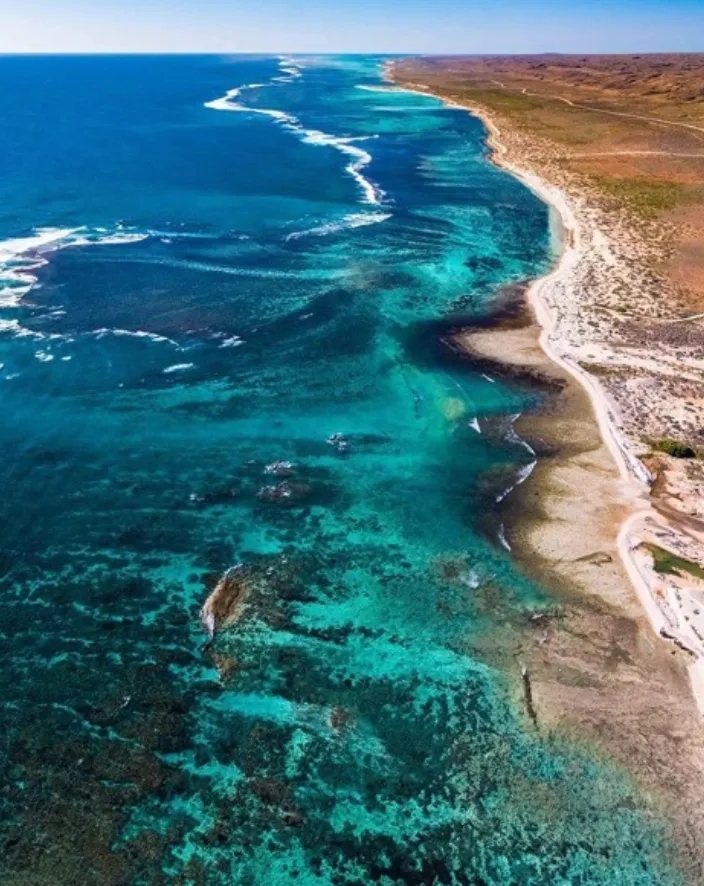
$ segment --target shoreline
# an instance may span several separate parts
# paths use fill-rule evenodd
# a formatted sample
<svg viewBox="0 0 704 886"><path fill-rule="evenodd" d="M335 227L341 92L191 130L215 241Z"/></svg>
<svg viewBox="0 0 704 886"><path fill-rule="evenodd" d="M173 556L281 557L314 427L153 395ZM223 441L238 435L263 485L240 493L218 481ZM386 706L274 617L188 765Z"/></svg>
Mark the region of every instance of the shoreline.
<svg viewBox="0 0 704 886"><path fill-rule="evenodd" d="M694 531L683 534L678 525L698 526L674 495L663 496L662 462L656 457L641 463L643 400L628 403L629 385L619 388L610 376L596 379L594 369L628 365L633 375L648 373L642 352L611 349L591 305L608 301L609 284L614 273L636 293L644 279L640 235L602 211L597 196L547 163L550 179L529 170L550 156L550 144L531 150L533 142L507 128L505 145L491 112L418 86L415 75L408 88L391 80L394 88L432 97L479 118L486 130L491 160L527 185L551 210L551 225L564 227L561 247L549 272L530 282L523 297L526 325L458 330L454 342L468 353L564 385L542 410L520 417L520 433L541 455L530 479L502 505L515 558L525 570L551 591L556 606L505 637L494 636L479 651L502 668L510 668L515 707L526 712L522 668L528 668L536 729L549 740L564 738L618 762L639 784L657 812L668 821L687 882L701 882L704 875L701 847L704 836L704 809L699 801L704 775L704 642L697 656L690 639L677 634L678 618L693 612L683 608L675 575L658 573L653 545L701 561ZM666 387L658 405L669 403ZM692 484L682 483L678 491L690 492ZM676 461L667 470L683 469Z"/></svg>
<svg viewBox="0 0 704 886"><path fill-rule="evenodd" d="M571 273L586 257L581 249L582 231L569 199L563 190L510 160L508 148L501 139L501 131L487 110L476 105L462 104L414 84L407 87L393 79L393 62L385 65L384 78L397 90L435 98L447 107L465 111L481 121L487 132L486 143L491 161L521 181L549 208L552 226L558 221L561 229L561 248L555 264L546 274L531 281L526 292L526 300L540 329L538 343L546 358L567 373L582 389L588 398L601 437L619 473L625 497L629 504L629 513L618 528L617 549L624 569L653 633L664 643L674 643L696 659L688 667L691 689L700 714L704 716L704 643L698 644L695 637L681 631L676 619L668 619L657 599L662 593L655 571L635 555L645 542L647 534L678 531L672 522L657 511L650 497L654 476L632 450L625 436L620 432L617 408L597 380L569 356L569 344L559 336L559 311L552 297L557 286L569 286Z"/></svg>

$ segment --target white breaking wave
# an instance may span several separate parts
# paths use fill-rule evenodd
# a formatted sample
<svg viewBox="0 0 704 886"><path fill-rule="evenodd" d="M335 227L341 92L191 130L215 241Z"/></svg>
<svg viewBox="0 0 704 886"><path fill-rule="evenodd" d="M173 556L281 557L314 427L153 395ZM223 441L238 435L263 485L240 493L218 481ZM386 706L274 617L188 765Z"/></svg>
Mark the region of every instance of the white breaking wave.
<svg viewBox="0 0 704 886"><path fill-rule="evenodd" d="M0 289L0 308L16 307L37 282L37 276L34 272L47 264L44 254L65 248L98 244L103 245L111 245L132 243L146 239L148 234L133 232L118 224L114 231L110 232L102 228L92 231L84 227L72 228L37 228L32 236L8 239L0 242L0 284L5 283Z"/></svg>
<svg viewBox="0 0 704 886"><path fill-rule="evenodd" d="M0 307L15 307L36 282L37 278L33 272L46 264L46 260L39 254L42 250L48 251L49 247L57 248L60 243L78 232L81 228L38 228L31 237L13 238L0 242L0 283L5 283L0 290ZM26 258L31 255L31 259Z"/></svg>
<svg viewBox="0 0 704 886"><path fill-rule="evenodd" d="M535 451L528 442L518 435L515 429L515 423L522 413L517 413L510 416L505 431L505 439L513 444L521 446L529 452L532 456L536 455ZM531 475L537 464L537 459L534 460L521 468L518 472L515 483L501 493L496 498L496 503L500 502L506 498L515 488L527 480Z"/></svg>
<svg viewBox="0 0 704 886"><path fill-rule="evenodd" d="M532 456L536 455L535 451L528 442L518 435L515 429L515 423L522 413L517 413L511 416L510 415L508 426L505 432L505 436L507 440L526 449Z"/></svg>
<svg viewBox="0 0 704 886"><path fill-rule="evenodd" d="M271 117L282 123L288 124L292 129L300 126L296 117L285 112L273 109L256 108L252 108L235 101L235 98L241 93L243 89L250 89L260 86L254 83L251 87L242 87L229 91L222 97L209 102L205 103L205 107L210 109L237 112L245 112L259 114Z"/></svg>
<svg viewBox="0 0 704 886"><path fill-rule="evenodd" d="M21 326L17 320L0 319L0 334L5 333L11 333L13 337L17 338L26 337L31 337L37 340L43 340L56 338L60 338L61 336L32 331Z"/></svg>
<svg viewBox="0 0 704 886"><path fill-rule="evenodd" d="M268 84L251 84L229 90L224 96L204 104L208 109L253 113L269 116L279 122L283 127L301 137L304 143L335 148L352 159L345 169L357 183L363 192L365 202L375 205L380 205L385 195L384 191L373 183L361 173L372 161L372 156L366 151L357 147L352 143L376 137L338 137L316 130L306 129L294 115L278 110L248 107L237 101L243 91L292 81L301 75L300 67L294 60L283 57L279 59L279 68L282 72L282 76L276 77Z"/></svg>
<svg viewBox="0 0 704 886"><path fill-rule="evenodd" d="M384 86L376 86L372 85L358 84L355 88L359 90L371 92L383 93L387 93L396 91L392 87Z"/></svg>
<svg viewBox="0 0 704 886"><path fill-rule="evenodd" d="M302 76L302 65L294 58L285 55L278 57L279 63L279 68L283 76L276 77L273 81L280 82L289 82Z"/></svg>
<svg viewBox="0 0 704 886"><path fill-rule="evenodd" d="M0 264L11 260L24 253L37 251L42 247L62 240L83 228L39 228L32 236L10 239L0 242Z"/></svg>
<svg viewBox="0 0 704 886"><path fill-rule="evenodd" d="M88 237L76 242L67 244L71 246L88 245L118 245L141 242L147 239L150 235L147 233L120 233L118 232L111 235L98 238L92 238Z"/></svg>
<svg viewBox="0 0 704 886"><path fill-rule="evenodd" d="M538 462L534 461L522 467L518 472L516 482L501 493L496 498L496 502L498 503L502 501L518 486L527 480L531 475Z"/></svg>
<svg viewBox="0 0 704 886"><path fill-rule="evenodd" d="M179 343L165 336L151 332L139 330L134 331L117 328L100 328L85 334L94 336L99 340L109 335L131 337L148 339L157 343L168 343L175 346L180 349Z"/></svg>
<svg viewBox="0 0 704 886"><path fill-rule="evenodd" d="M170 242L173 240L212 240L214 236L212 233L186 231L149 229L145 236L150 236L162 240L162 242Z"/></svg>
<svg viewBox="0 0 704 886"><path fill-rule="evenodd" d="M506 538L505 532L505 528L503 523L501 523L498 532L498 538L500 542L505 549L510 552L512 549Z"/></svg>
<svg viewBox="0 0 704 886"><path fill-rule="evenodd" d="M300 279L301 273L289 270L276 270L264 268L235 267L200 261L182 259L184 260L168 260L160 263L170 267L191 269L195 271L211 273L218 273L233 276L257 279ZM309 279L330 279L331 271L320 269L322 270L307 271L305 275Z"/></svg>
<svg viewBox="0 0 704 886"><path fill-rule="evenodd" d="M340 220L335 222L331 222L305 230L290 233L285 237L286 241L290 241L310 236L321 237L336 233L341 231L375 224L383 222L392 217L391 214L377 212L375 213L353 213L346 216Z"/></svg>
<svg viewBox="0 0 704 886"><path fill-rule="evenodd" d="M300 129L304 143L333 147L344 154L353 158L351 162L346 166L346 170L355 180L363 191L365 202L375 205L381 205L385 193L362 174L362 170L372 162L372 156L366 151L357 147L352 143L366 140L365 137L353 137L349 138L337 137L315 130Z"/></svg>
<svg viewBox="0 0 704 886"><path fill-rule="evenodd" d="M193 368L195 364L191 363L185 363L181 364L175 364L168 367L163 370L163 373L167 374L184 371Z"/></svg>
<svg viewBox="0 0 704 886"><path fill-rule="evenodd" d="M236 88L228 91L224 96L205 103L204 107L216 110L240 110L242 107L235 107L233 103L235 98L241 93L242 88Z"/></svg>
<svg viewBox="0 0 704 886"><path fill-rule="evenodd" d="M237 347L243 345L245 341L241 337L237 335L232 336L224 339L219 346L221 348L226 348Z"/></svg>
<svg viewBox="0 0 704 886"><path fill-rule="evenodd" d="M66 248L99 245L116 245L134 243L147 239L149 234L134 231L119 223L111 232L105 228L90 229L84 226L71 228L37 228L31 236L12 238L0 242L0 309L16 308L37 283L38 278L36 271L48 264L46 254ZM31 337L37 340L63 338L61 335L28 330L21 326L17 320L2 318L0 322L0 333L12 333L14 337ZM66 312L54 311L53 317Z"/></svg>

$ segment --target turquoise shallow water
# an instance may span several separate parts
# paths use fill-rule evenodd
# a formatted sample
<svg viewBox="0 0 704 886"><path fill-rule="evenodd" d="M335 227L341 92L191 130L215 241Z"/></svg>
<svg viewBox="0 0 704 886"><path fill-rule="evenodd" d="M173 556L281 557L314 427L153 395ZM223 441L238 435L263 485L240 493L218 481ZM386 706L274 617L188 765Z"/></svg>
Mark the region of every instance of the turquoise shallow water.
<svg viewBox="0 0 704 886"><path fill-rule="evenodd" d="M0 353L3 651L4 789L0 797L3 883L188 884L625 884L639 886L679 882L663 850L663 832L623 773L545 739L509 703L508 678L481 658L488 637L552 604L547 594L517 571L504 537L495 499L527 472L534 455L512 432L516 414L539 403L539 393L483 374L442 343L448 327L490 313L503 288L544 271L552 260L547 211L522 185L489 164L480 123L427 97L381 90L380 58L0 58L0 109L10 137L0 147L8 177L2 182ZM232 568L243 596L235 618L209 638L198 612L222 575Z"/></svg>

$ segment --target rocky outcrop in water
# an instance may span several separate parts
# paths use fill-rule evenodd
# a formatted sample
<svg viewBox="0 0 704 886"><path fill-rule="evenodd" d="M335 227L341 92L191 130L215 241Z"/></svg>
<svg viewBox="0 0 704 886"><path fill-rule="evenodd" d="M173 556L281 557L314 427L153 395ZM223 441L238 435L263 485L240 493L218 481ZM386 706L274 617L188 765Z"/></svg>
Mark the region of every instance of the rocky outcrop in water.
<svg viewBox="0 0 704 886"><path fill-rule="evenodd" d="M248 590L247 584L248 574L246 567L239 563L225 572L205 602L200 613L201 619L212 639L220 628L230 625L237 621L241 614L243 604L247 596Z"/></svg>
<svg viewBox="0 0 704 886"><path fill-rule="evenodd" d="M262 487L257 493L257 500L283 505L290 505L298 503L307 497L310 492L310 487L304 483L292 483L288 481L283 481L275 486L269 485Z"/></svg>
<svg viewBox="0 0 704 886"><path fill-rule="evenodd" d="M295 466L291 461L279 460L267 465L264 469L264 473L270 475L285 478L293 476L295 472Z"/></svg>

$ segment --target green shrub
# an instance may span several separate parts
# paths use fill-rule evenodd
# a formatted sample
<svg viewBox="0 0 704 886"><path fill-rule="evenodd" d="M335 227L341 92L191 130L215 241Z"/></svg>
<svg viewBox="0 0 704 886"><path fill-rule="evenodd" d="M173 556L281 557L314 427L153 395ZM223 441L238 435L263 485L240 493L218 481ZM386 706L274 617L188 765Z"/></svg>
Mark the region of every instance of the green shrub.
<svg viewBox="0 0 704 886"><path fill-rule="evenodd" d="M644 545L651 554L653 558L655 571L661 574L668 574L681 576L685 573L693 576L699 579L704 579L704 569L697 564L683 558L657 545L650 543Z"/></svg>
<svg viewBox="0 0 704 886"><path fill-rule="evenodd" d="M687 459L696 457L696 452L693 447L685 443L669 438L665 438L653 442L653 448L658 451L676 458L683 458Z"/></svg>
<svg viewBox="0 0 704 886"><path fill-rule="evenodd" d="M695 199L698 192L696 187L676 182L639 177L629 178L616 178L595 174L592 178L596 185L618 202L625 202L635 211L643 216L652 218L663 212L674 209L682 203Z"/></svg>

